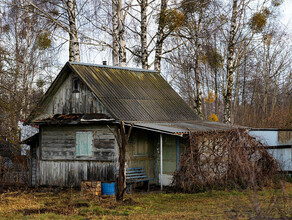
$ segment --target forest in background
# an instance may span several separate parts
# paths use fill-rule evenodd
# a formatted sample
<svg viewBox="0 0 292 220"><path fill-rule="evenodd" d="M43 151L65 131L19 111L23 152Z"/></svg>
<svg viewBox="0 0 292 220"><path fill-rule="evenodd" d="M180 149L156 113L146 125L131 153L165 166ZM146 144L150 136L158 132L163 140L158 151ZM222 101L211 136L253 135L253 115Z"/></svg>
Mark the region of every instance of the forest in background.
<svg viewBox="0 0 292 220"><path fill-rule="evenodd" d="M276 128L292 128L292 68L291 64L292 54L291 34L287 33L287 28L280 21L280 9L285 0L115 0L5 0L0 3L0 136L13 141L18 138L17 122L28 117L31 111L66 61L71 61L100 64L104 59L110 65L154 69L161 72L165 78L199 116L203 119L253 127Z"/></svg>

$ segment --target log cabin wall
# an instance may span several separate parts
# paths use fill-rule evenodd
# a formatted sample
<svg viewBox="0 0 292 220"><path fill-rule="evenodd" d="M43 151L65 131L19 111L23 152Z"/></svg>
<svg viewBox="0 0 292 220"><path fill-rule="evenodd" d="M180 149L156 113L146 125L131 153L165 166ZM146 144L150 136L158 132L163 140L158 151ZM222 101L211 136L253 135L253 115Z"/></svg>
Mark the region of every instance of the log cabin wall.
<svg viewBox="0 0 292 220"><path fill-rule="evenodd" d="M113 172L117 159L117 146L114 135L111 132L106 125L68 125L64 126L41 126L41 151L40 170L39 185L74 186L80 186L80 182L83 180L92 180L109 181L113 180ZM83 134L85 138L81 139Z"/></svg>

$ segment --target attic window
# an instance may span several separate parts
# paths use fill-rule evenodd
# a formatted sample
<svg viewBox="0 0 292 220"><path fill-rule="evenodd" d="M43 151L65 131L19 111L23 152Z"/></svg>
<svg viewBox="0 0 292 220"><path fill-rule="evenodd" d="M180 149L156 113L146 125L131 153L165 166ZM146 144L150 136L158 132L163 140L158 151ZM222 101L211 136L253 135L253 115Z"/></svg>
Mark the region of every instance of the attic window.
<svg viewBox="0 0 292 220"><path fill-rule="evenodd" d="M80 91L80 81L78 77L74 77L72 83L72 93L79 93Z"/></svg>

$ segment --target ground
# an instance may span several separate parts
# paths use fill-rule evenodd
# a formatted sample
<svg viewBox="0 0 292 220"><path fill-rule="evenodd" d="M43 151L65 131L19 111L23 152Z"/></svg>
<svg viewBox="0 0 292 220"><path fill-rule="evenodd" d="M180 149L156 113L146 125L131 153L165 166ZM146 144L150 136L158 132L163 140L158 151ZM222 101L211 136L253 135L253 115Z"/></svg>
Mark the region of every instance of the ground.
<svg viewBox="0 0 292 220"><path fill-rule="evenodd" d="M32 190L19 190L2 192L0 196L0 219L178 219L182 218L191 219L259 219L282 219L292 219L292 183L283 183L281 187L270 187L257 192L249 191L216 191L192 194L153 191L149 193L141 192L125 196L124 202L117 203L113 197L102 198L90 197L85 197L77 190L44 189Z"/></svg>

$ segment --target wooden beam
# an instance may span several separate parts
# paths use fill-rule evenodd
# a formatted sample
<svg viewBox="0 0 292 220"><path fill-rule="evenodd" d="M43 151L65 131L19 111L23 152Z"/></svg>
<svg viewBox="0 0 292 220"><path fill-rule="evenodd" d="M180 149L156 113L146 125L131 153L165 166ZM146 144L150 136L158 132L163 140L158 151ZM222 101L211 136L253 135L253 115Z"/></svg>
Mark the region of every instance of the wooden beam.
<svg viewBox="0 0 292 220"><path fill-rule="evenodd" d="M176 163L177 171L179 171L179 167L180 153L180 148L179 150L180 146L180 141L179 137L176 137Z"/></svg>
<svg viewBox="0 0 292 220"><path fill-rule="evenodd" d="M160 134L160 182L161 190L163 190L163 141L162 134Z"/></svg>

